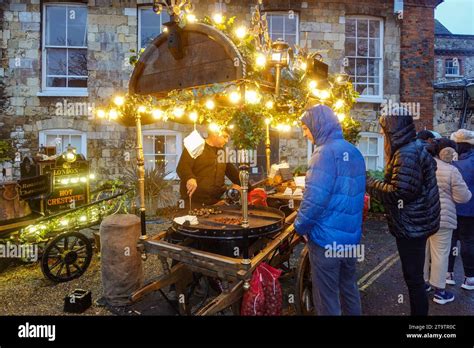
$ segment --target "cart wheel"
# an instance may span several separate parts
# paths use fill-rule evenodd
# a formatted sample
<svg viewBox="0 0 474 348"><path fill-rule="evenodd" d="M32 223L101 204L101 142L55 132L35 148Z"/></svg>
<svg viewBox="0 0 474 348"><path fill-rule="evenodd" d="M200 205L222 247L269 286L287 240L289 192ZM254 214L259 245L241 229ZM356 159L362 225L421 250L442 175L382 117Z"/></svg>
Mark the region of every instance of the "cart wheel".
<svg viewBox="0 0 474 348"><path fill-rule="evenodd" d="M306 244L301 253L297 269L296 282L296 299L295 299L297 314L300 315L314 315L314 310L312 290L311 268L309 256L309 250Z"/></svg>
<svg viewBox="0 0 474 348"><path fill-rule="evenodd" d="M59 235L48 243L44 250L41 262L41 268L44 275L51 280L55 282L66 282L79 277L87 270L92 258L92 245L88 238L81 234L76 232L67 232Z"/></svg>

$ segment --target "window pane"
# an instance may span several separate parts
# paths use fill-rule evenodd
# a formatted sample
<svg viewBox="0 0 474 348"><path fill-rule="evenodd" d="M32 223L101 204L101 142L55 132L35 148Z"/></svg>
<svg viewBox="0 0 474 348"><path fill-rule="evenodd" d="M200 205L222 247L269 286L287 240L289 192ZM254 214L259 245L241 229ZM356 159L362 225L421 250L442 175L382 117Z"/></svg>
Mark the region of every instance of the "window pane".
<svg viewBox="0 0 474 348"><path fill-rule="evenodd" d="M69 141L69 142L66 146L70 144L72 146L76 148L76 152L78 153L82 153L82 146L81 139L82 139L81 135L71 135Z"/></svg>
<svg viewBox="0 0 474 348"><path fill-rule="evenodd" d="M366 87L366 85L358 84L357 83L356 88L357 92L361 95L368 95L367 85Z"/></svg>
<svg viewBox="0 0 474 348"><path fill-rule="evenodd" d="M166 156L166 173L175 172L177 167L177 156L175 155L171 155L173 156Z"/></svg>
<svg viewBox="0 0 474 348"><path fill-rule="evenodd" d="M87 79L85 78L68 78L68 87L75 88L87 88Z"/></svg>
<svg viewBox="0 0 474 348"><path fill-rule="evenodd" d="M68 24L67 36L68 46L87 46L87 8L85 7L81 7L67 6L67 26Z"/></svg>
<svg viewBox="0 0 474 348"><path fill-rule="evenodd" d="M290 20L289 15L285 17L285 32L288 33L293 33L297 31L297 17L295 14Z"/></svg>
<svg viewBox="0 0 474 348"><path fill-rule="evenodd" d="M377 78L377 83L379 78L379 74L380 68L379 70L380 62L378 59L369 59L368 62L368 66L369 70L368 75Z"/></svg>
<svg viewBox="0 0 474 348"><path fill-rule="evenodd" d="M370 21L369 24L370 31L369 33L371 38L380 38L380 22L378 21Z"/></svg>
<svg viewBox="0 0 474 348"><path fill-rule="evenodd" d="M155 156L153 155L146 155L144 156L145 160L145 169L147 170L151 170L155 168Z"/></svg>
<svg viewBox="0 0 474 348"><path fill-rule="evenodd" d="M346 32L346 37L350 37L355 38L356 36L356 20L354 19L346 19L346 26L345 24Z"/></svg>
<svg viewBox="0 0 474 348"><path fill-rule="evenodd" d="M47 87L66 87L67 85L67 80L66 78L52 77L48 77L47 80Z"/></svg>
<svg viewBox="0 0 474 348"><path fill-rule="evenodd" d="M163 155L155 155L155 159L154 168L162 172L165 172L166 168L166 157Z"/></svg>
<svg viewBox="0 0 474 348"><path fill-rule="evenodd" d="M76 76L87 76L87 49L68 49L68 56L69 59L68 64L68 74Z"/></svg>
<svg viewBox="0 0 474 348"><path fill-rule="evenodd" d="M358 56L363 57L368 57L368 40L362 39L358 39L357 54Z"/></svg>
<svg viewBox="0 0 474 348"><path fill-rule="evenodd" d="M46 35L45 44L48 45L64 46L66 43L66 6L46 6Z"/></svg>
<svg viewBox="0 0 474 348"><path fill-rule="evenodd" d="M149 8L145 9L140 9L140 32L141 36L139 41L141 48L144 48L150 44L155 38L161 34L162 30L162 24L167 22L171 19L167 13L163 12L159 15L153 12L153 10Z"/></svg>
<svg viewBox="0 0 474 348"><path fill-rule="evenodd" d="M370 39L369 42L370 47L369 48L369 56L371 57L375 57L379 58L380 56L380 39Z"/></svg>
<svg viewBox="0 0 474 348"><path fill-rule="evenodd" d="M363 76L361 77L367 76L367 60L365 59L357 59L356 64L356 72L357 76Z"/></svg>
<svg viewBox="0 0 474 348"><path fill-rule="evenodd" d="M154 148L153 143L154 141L152 136L151 136L148 135L143 137L143 144L144 154L154 154Z"/></svg>
<svg viewBox="0 0 474 348"><path fill-rule="evenodd" d="M271 33L280 33L280 36L284 31L284 17L279 15L271 15L271 29L270 27ZM274 40L279 39L277 38L271 38Z"/></svg>
<svg viewBox="0 0 474 348"><path fill-rule="evenodd" d="M348 67L346 67L346 72L352 77L354 77L356 73L356 59L350 58ZM354 79L352 79L352 82L354 82Z"/></svg>
<svg viewBox="0 0 474 348"><path fill-rule="evenodd" d="M166 136L166 154L177 154L177 150L176 143L177 143L176 136L172 135L174 136Z"/></svg>
<svg viewBox="0 0 474 348"><path fill-rule="evenodd" d="M165 155L165 137L163 136L155 136L155 154Z"/></svg>
<svg viewBox="0 0 474 348"><path fill-rule="evenodd" d="M367 170L377 170L377 157L366 157L366 164Z"/></svg>
<svg viewBox="0 0 474 348"><path fill-rule="evenodd" d="M47 49L47 55L46 59L47 67L47 75L66 75L67 73L66 67L67 67L67 49Z"/></svg>
<svg viewBox="0 0 474 348"><path fill-rule="evenodd" d="M376 138L369 138L369 149L368 154L371 155L378 155L378 139Z"/></svg>
<svg viewBox="0 0 474 348"><path fill-rule="evenodd" d="M366 20L357 20L357 37L360 38L367 38L368 36L368 21Z"/></svg>
<svg viewBox="0 0 474 348"><path fill-rule="evenodd" d="M367 154L368 150L368 138L366 137L361 137L359 142L358 147L362 154L365 155Z"/></svg>
<svg viewBox="0 0 474 348"><path fill-rule="evenodd" d="M354 38L347 38L345 42L345 55L348 56L356 56L356 39Z"/></svg>

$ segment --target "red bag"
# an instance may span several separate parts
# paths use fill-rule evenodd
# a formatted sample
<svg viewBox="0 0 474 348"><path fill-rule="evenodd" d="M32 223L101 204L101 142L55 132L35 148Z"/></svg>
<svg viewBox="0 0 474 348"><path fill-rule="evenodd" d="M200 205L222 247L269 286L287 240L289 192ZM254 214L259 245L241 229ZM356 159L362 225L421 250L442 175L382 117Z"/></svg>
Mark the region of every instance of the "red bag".
<svg viewBox="0 0 474 348"><path fill-rule="evenodd" d="M265 298L265 305L264 316L281 316L282 312L282 304L283 300L282 291L281 285L278 279L281 275L282 271L274 268L267 264L263 263L260 266L259 265L263 280L263 287Z"/></svg>
<svg viewBox="0 0 474 348"><path fill-rule="evenodd" d="M265 303L265 299L263 287L263 279L258 266L257 269L253 272L250 284L250 289L244 293L241 309L241 316L260 316L264 315Z"/></svg>
<svg viewBox="0 0 474 348"><path fill-rule="evenodd" d="M267 195L265 191L262 189L258 188L253 190L248 194L248 197L249 205L259 206L263 206L267 207Z"/></svg>
<svg viewBox="0 0 474 348"><path fill-rule="evenodd" d="M364 199L363 217L363 223L367 218L367 217L370 207L370 196L367 194L365 194Z"/></svg>
<svg viewBox="0 0 474 348"><path fill-rule="evenodd" d="M244 295L241 310L241 315L246 316L279 316L282 312L282 290L281 285L278 279L281 274L281 270L276 269L262 262L254 271L250 284L250 288Z"/></svg>

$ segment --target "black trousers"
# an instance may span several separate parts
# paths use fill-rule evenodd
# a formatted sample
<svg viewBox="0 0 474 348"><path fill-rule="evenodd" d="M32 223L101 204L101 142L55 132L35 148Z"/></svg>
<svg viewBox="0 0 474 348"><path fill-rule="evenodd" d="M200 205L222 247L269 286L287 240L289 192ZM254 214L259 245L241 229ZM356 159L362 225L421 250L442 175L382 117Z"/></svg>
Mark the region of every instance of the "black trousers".
<svg viewBox="0 0 474 348"><path fill-rule="evenodd" d="M474 277L474 217L469 217L457 216L458 222L458 228L453 233L449 263L448 272L453 272L456 258L456 256L461 255L464 269L464 273L466 277ZM460 254L458 247L458 240L461 244Z"/></svg>
<svg viewBox="0 0 474 348"><path fill-rule="evenodd" d="M427 294L425 290L424 269L426 246L427 238L419 238L408 239L396 238L397 246L401 261L403 274L406 284L408 288L411 313L412 316L427 316L429 308Z"/></svg>

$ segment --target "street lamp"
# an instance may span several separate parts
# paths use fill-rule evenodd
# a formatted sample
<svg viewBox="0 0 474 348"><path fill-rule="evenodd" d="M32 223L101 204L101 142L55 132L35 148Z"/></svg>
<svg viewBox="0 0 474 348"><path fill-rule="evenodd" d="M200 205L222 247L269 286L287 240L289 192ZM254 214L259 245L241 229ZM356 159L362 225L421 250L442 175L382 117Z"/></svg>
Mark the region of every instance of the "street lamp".
<svg viewBox="0 0 474 348"><path fill-rule="evenodd" d="M278 39L278 40L272 43L272 47L270 53L270 64L275 67L276 74L275 93L278 97L279 94L281 78L281 70L289 65L289 44L282 39Z"/></svg>

